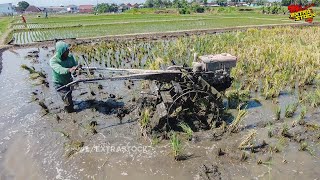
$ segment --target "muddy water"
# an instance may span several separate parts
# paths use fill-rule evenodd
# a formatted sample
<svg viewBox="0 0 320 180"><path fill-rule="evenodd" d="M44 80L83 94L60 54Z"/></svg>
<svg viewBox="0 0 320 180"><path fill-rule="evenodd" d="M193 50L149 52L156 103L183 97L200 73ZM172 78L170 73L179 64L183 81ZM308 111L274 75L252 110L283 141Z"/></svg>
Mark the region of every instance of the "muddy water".
<svg viewBox="0 0 320 180"><path fill-rule="evenodd" d="M194 134L197 140L191 141L183 140L183 152L187 156L187 160L177 162L173 160L169 141L163 140L158 145L152 146L149 140L141 137L137 116L134 111L126 116L120 121L116 112L123 107L130 107L137 104L130 99L139 96L142 90L138 82L128 90L128 82L121 81L100 83L104 89L97 89L96 84L81 84L75 89L73 94L77 112L68 114L61 111L61 100L52 88L48 60L52 54L50 48L12 49L4 52L2 56L3 60L3 69L0 75L0 169L0 179L122 179L246 179L316 179L320 178L319 140L309 144L314 151L314 156L304 151L299 151L299 144L289 140L284 150L278 153L269 153L267 148L255 153L246 150L248 160L240 162L241 152L236 148L250 129L256 129L258 133L255 141L258 145L264 139L269 145L278 142L277 138L267 138L268 128L278 129L282 127L282 123L278 122L270 127L262 127L259 123L273 120L276 106L270 101L260 101L260 103L250 103L248 116L243 121L243 130L238 133L220 137L216 137L215 131L198 132ZM45 71L48 75L49 87L35 85L28 77L28 73L20 68L20 64L26 64ZM32 98L31 92L38 92L37 97L48 105L50 113L45 116L36 102L30 102ZM320 116L319 109L309 109L305 121L319 123ZM295 95L282 95L279 100L281 107L296 101ZM84 146L72 155L69 150L73 142L83 142ZM35 60L25 58L29 51L39 50L39 57ZM91 133L88 124L93 121L97 121L96 134ZM257 160L264 160L271 157L271 164L258 165ZM219 147L226 153L221 156L216 156ZM284 119L290 126L296 117L292 119ZM216 171L210 170L210 166L217 166ZM300 130L301 128L297 126L289 130ZM209 169L204 173L203 168L204 164ZM110 94L114 94L117 98L109 98ZM87 92L94 91L94 96Z"/></svg>

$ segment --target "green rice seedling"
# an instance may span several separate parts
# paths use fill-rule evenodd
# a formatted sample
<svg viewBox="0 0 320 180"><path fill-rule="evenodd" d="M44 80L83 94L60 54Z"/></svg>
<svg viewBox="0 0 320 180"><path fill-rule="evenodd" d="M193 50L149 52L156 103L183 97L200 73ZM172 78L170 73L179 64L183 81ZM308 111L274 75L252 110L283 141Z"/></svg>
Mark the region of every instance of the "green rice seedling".
<svg viewBox="0 0 320 180"><path fill-rule="evenodd" d="M31 74L37 73L34 67L31 68L24 64L23 65L22 63L21 68L26 70Z"/></svg>
<svg viewBox="0 0 320 180"><path fill-rule="evenodd" d="M158 137L154 136L153 136L151 140L151 146L153 146L153 147L160 143L160 139Z"/></svg>
<svg viewBox="0 0 320 180"><path fill-rule="evenodd" d="M191 140L193 136L193 131L188 124L184 123L185 122L180 122L179 125L182 129L187 135L189 140Z"/></svg>
<svg viewBox="0 0 320 180"><path fill-rule="evenodd" d="M268 123L268 136L269 138L273 137L273 128L271 123Z"/></svg>
<svg viewBox="0 0 320 180"><path fill-rule="evenodd" d="M257 133L257 131L255 130L251 130L244 138L243 140L238 147L240 149L244 149L253 147L253 141Z"/></svg>
<svg viewBox="0 0 320 180"><path fill-rule="evenodd" d="M275 114L276 120L280 120L281 112L281 108L282 107L278 106L275 111Z"/></svg>
<svg viewBox="0 0 320 180"><path fill-rule="evenodd" d="M312 107L318 107L320 104L320 89L317 89L313 92L309 93L308 97L307 95L307 100L310 104Z"/></svg>
<svg viewBox="0 0 320 180"><path fill-rule="evenodd" d="M37 73L34 73L30 74L29 78L30 76L30 79L34 80L40 77L41 76Z"/></svg>
<svg viewBox="0 0 320 180"><path fill-rule="evenodd" d="M300 144L299 152L300 151L305 151L309 152L313 157L315 154L314 150L312 150L306 141L302 141Z"/></svg>
<svg viewBox="0 0 320 180"><path fill-rule="evenodd" d="M241 90L238 89L234 90L227 90L225 93L226 98L227 96L228 101L228 105L230 108L234 108L238 106L241 103L246 103L250 98L250 91L248 90Z"/></svg>
<svg viewBox="0 0 320 180"><path fill-rule="evenodd" d="M146 127L149 125L150 121L150 109L148 108L146 108L143 110L142 111L140 119L140 125L142 129L148 128Z"/></svg>
<svg viewBox="0 0 320 180"><path fill-rule="evenodd" d="M308 146L307 142L303 141L300 143L300 146L299 151L306 151L306 150Z"/></svg>
<svg viewBox="0 0 320 180"><path fill-rule="evenodd" d="M302 106L301 109L301 111L299 115L299 120L303 120L307 111L307 110L306 106Z"/></svg>
<svg viewBox="0 0 320 180"><path fill-rule="evenodd" d="M297 109L298 105L297 103L295 104L291 104L286 106L285 111L285 116L286 118L290 118L293 117L294 114Z"/></svg>
<svg viewBox="0 0 320 180"><path fill-rule="evenodd" d="M239 130L240 123L244 120L243 119L247 114L247 110L243 109L244 110L239 109L238 112L238 114L234 121L230 124L228 130L229 128L229 132L235 133L236 132Z"/></svg>
<svg viewBox="0 0 320 180"><path fill-rule="evenodd" d="M288 144L288 140L285 138L281 136L280 138L279 136L279 138L276 145L274 147L272 152L278 152L283 151L283 150Z"/></svg>
<svg viewBox="0 0 320 180"><path fill-rule="evenodd" d="M177 160L178 160L181 155L182 151L182 145L181 141L178 137L177 133L173 132L170 137L170 141L172 150L173 151L174 159Z"/></svg>
<svg viewBox="0 0 320 180"><path fill-rule="evenodd" d="M284 123L281 131L281 135L284 137L291 137L290 133L289 132L289 127L287 123Z"/></svg>
<svg viewBox="0 0 320 180"><path fill-rule="evenodd" d="M246 152L242 152L240 157L240 161L244 162L245 161L248 159L248 154Z"/></svg>

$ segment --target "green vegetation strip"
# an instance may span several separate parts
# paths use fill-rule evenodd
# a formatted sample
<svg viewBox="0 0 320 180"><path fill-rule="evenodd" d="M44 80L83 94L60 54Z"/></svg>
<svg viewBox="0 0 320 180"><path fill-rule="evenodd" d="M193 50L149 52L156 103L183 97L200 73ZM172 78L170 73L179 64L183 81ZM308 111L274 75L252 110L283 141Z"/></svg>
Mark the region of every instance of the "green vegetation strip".
<svg viewBox="0 0 320 180"><path fill-rule="evenodd" d="M318 73L320 65L319 56L320 27L316 26L309 27L279 27L271 29L249 29L244 32L239 32L227 33L216 35L205 35L184 37L168 40L160 40L149 42L132 41L114 42L103 42L93 45L79 45L74 48L74 52L84 54L88 57L89 61L96 61L109 67L119 67L123 65L129 66L132 68L148 68L146 69L164 68L171 64L172 59L178 64L187 64L191 65L195 53L199 55L210 54L229 53L238 57L237 67L233 69L232 74L234 81L232 88L241 91L254 91L258 92L267 99L279 97L280 92L294 92L295 89L300 89L298 94L300 103L307 103L315 107L320 105L319 91L320 83L320 76ZM315 85L317 90L312 89L314 93L310 93L309 85Z"/></svg>
<svg viewBox="0 0 320 180"><path fill-rule="evenodd" d="M264 20L251 18L240 18L236 19L232 18L224 18L222 19L208 19L193 21L195 20L189 21L190 20L183 21L179 20L177 21L146 22L125 23L119 24L113 24L93 26L82 26L72 27L58 28L47 30L37 30L42 34L38 41L47 40L51 40L57 38L77 38L96 37L101 36L116 35L150 33L156 33L176 31L194 30L203 29L207 29L222 28L238 26L255 25L282 24L286 21L279 20L269 19ZM16 30L12 37L20 37L22 33L28 32L27 37L33 36L30 31ZM18 41L22 41L25 43L21 43L16 41L14 42L22 44L32 42L25 38Z"/></svg>

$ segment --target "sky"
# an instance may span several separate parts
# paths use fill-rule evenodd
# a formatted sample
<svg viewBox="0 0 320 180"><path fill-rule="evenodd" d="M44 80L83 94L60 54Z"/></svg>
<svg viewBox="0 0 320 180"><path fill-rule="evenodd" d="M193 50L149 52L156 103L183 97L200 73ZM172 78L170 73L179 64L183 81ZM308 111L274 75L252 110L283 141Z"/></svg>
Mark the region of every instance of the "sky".
<svg viewBox="0 0 320 180"><path fill-rule="evenodd" d="M94 5L98 3L114 3L118 4L123 3L141 3L145 1L146 0L24 0L26 1L30 4L32 5L39 6L58 6L63 5L65 6L73 4L76 5L86 4L90 4ZM23 1L21 0L0 0L0 4L5 3L13 3L13 5L16 5L19 1Z"/></svg>

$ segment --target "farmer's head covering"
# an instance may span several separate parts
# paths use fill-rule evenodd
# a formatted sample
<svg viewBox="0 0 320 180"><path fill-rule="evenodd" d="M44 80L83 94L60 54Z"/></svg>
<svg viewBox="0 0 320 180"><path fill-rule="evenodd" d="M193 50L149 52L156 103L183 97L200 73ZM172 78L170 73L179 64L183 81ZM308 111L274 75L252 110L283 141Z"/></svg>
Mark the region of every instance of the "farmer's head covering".
<svg viewBox="0 0 320 180"><path fill-rule="evenodd" d="M58 41L56 44L56 55L59 59L62 55L62 54L68 50L69 50L69 45L66 43L62 41Z"/></svg>

